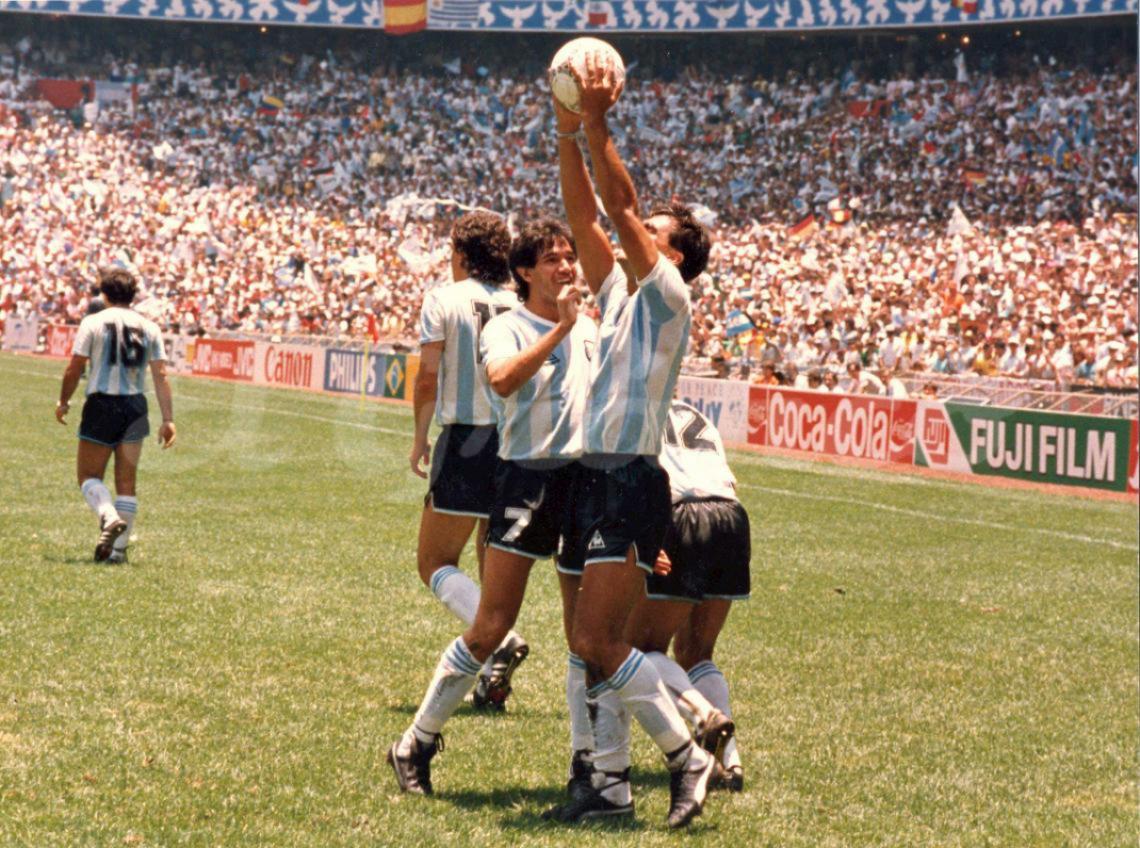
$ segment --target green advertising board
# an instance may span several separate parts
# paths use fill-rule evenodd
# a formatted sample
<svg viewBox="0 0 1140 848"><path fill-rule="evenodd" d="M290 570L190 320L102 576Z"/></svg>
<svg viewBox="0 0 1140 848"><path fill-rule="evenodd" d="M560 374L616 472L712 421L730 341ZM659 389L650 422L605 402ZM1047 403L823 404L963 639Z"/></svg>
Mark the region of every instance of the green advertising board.
<svg viewBox="0 0 1140 848"><path fill-rule="evenodd" d="M918 406L916 465L987 476L997 476L1038 482L1121 491L1126 491L1129 470L1131 422L1127 419L978 406L973 404L924 402Z"/></svg>

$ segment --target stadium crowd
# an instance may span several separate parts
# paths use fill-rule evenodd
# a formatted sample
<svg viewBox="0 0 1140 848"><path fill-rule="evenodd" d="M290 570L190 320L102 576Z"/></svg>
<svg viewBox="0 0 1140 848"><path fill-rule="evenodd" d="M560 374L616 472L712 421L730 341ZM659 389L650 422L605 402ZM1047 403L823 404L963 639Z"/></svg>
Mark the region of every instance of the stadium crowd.
<svg viewBox="0 0 1140 848"><path fill-rule="evenodd" d="M652 52L634 66L614 126L644 196L696 202L717 236L710 271L694 288L693 365L764 380L856 381L874 389L900 371L997 375L1116 387L1137 386L1137 163L1134 55L1035 55L1025 46L1018 51L912 53L892 70L836 55L747 75L713 63L660 69ZM90 46L74 28L43 38L27 27L0 38L0 314L35 314L50 320L77 321L86 310L94 266L116 260L140 270L148 297L139 307L170 329L191 332L242 331L413 339L423 291L448 277L446 234L456 208L482 206L520 219L560 210L550 111L539 58L522 52L489 70L440 50L428 58L399 50L380 63L365 50L280 47L251 54L220 37L210 52L166 38L159 48L138 29L120 27ZM39 96L37 79L122 80L138 91L61 111Z"/></svg>

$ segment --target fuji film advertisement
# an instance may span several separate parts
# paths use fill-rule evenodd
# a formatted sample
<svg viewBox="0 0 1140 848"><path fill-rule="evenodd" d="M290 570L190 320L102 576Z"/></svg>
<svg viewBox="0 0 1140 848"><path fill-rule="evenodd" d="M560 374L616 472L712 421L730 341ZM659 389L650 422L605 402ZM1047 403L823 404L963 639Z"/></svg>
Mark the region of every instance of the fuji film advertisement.
<svg viewBox="0 0 1140 848"><path fill-rule="evenodd" d="M1135 473L1135 422L1126 419L975 406L950 402L920 402L918 411L916 465L988 476L1000 476L1045 483L1087 487L1116 491L1133 490Z"/></svg>

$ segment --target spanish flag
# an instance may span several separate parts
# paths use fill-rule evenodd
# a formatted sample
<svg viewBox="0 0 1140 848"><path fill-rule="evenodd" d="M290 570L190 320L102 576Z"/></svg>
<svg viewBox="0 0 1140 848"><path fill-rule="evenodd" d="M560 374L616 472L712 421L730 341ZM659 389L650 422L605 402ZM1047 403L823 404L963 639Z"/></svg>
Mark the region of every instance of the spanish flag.
<svg viewBox="0 0 1140 848"><path fill-rule="evenodd" d="M408 34L424 30L427 25L427 5L426 0L383 0L383 5L385 18L384 25L386 33L397 35Z"/></svg>

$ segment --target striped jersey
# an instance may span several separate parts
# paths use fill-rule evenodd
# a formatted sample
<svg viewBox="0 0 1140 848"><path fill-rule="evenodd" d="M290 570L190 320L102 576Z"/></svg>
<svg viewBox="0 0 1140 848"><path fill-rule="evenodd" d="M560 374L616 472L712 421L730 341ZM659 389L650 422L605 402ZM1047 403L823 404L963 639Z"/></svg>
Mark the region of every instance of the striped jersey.
<svg viewBox="0 0 1140 848"><path fill-rule="evenodd" d="M589 318L579 315L575 327L562 341L534 376L512 395L502 399L491 391L499 422L499 458L510 460L580 457L582 450L582 409L589 378L589 354L597 329ZM511 357L532 346L557 325L520 306L490 321L483 334L481 347L485 365Z"/></svg>
<svg viewBox="0 0 1140 848"><path fill-rule="evenodd" d="M617 262L598 290L597 299L601 312L597 351L594 356L585 419L585 452L595 454L633 454L657 456L660 452L663 427L689 337L691 310L689 291L675 265L662 254L653 270L637 284L638 290L629 295L626 274Z"/></svg>
<svg viewBox="0 0 1140 848"><path fill-rule="evenodd" d="M160 330L155 323L128 308L115 306L86 316L81 322L74 341L72 354L90 358L86 394L136 395L145 393L145 368L150 362L165 360L166 354Z"/></svg>
<svg viewBox="0 0 1140 848"><path fill-rule="evenodd" d="M736 500L735 478L728 464L722 440L714 425L695 408L685 403L674 400L671 404L665 427L660 462L669 475L673 503L691 499L714 497Z"/></svg>
<svg viewBox="0 0 1140 848"><path fill-rule="evenodd" d="M435 342L444 342L439 374L436 407L436 420L442 426L453 424L488 425L495 423L485 373L479 361L479 340L482 330L492 318L513 308L519 301L516 293L498 286L466 279L430 290L425 296L421 310L420 345Z"/></svg>

